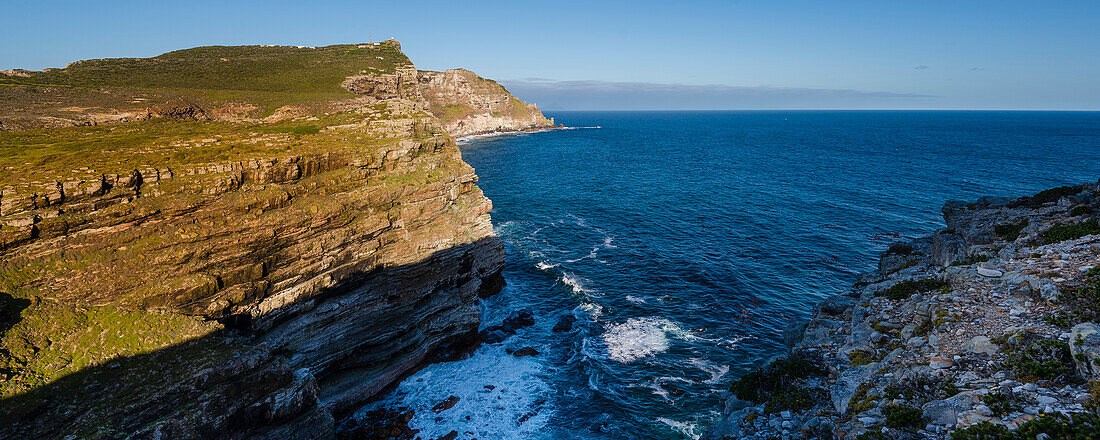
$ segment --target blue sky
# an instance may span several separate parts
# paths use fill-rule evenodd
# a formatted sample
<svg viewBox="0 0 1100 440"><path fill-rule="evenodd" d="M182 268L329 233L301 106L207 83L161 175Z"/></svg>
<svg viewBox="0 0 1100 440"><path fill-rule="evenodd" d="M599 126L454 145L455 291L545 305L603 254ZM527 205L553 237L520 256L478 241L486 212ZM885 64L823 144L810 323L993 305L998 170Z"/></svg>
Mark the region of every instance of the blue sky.
<svg viewBox="0 0 1100 440"><path fill-rule="evenodd" d="M557 109L680 108L934 108L957 109L1100 109L1100 1L921 1L899 0L857 1L592 1L536 2L384 1L328 2L276 1L100 2L3 0L0 24L6 37L0 40L0 69L58 67L76 59L155 55L175 49L212 44L270 44L319 45L399 38L405 51L422 70L465 67L502 82L523 98Z"/></svg>

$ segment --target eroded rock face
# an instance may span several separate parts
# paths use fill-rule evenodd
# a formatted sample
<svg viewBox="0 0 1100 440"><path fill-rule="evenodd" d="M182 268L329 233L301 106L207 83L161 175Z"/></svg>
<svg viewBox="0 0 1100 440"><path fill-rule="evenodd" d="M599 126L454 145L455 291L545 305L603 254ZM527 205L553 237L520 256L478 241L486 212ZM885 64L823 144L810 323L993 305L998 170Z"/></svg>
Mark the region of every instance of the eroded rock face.
<svg viewBox="0 0 1100 440"><path fill-rule="evenodd" d="M333 438L336 417L418 368L476 343L480 316L477 300L500 289L504 247L492 230L489 201L476 186L477 178L439 122L422 111L415 68L408 64L378 80L352 79L344 86L372 95L361 100L341 101L341 113L311 115L285 111L275 128L220 124L216 135L188 133L160 142L161 131L149 134L153 140L128 152L89 152L87 166L41 168L41 172L13 172L0 179L0 289L19 302L0 346L0 437L57 438L79 433L82 437L179 438ZM205 119L201 111L173 105L157 117ZM171 125L134 125L126 130L164 130ZM171 158L134 164L134 158ZM208 160L180 159L185 152Z"/></svg>
<svg viewBox="0 0 1100 440"><path fill-rule="evenodd" d="M442 72L420 71L418 78L420 93L429 105L430 111L442 120L448 133L456 137L487 133L532 130L554 127L553 120L545 118L535 105L521 101L513 96L497 82L480 77L473 72L463 69L451 69Z"/></svg>

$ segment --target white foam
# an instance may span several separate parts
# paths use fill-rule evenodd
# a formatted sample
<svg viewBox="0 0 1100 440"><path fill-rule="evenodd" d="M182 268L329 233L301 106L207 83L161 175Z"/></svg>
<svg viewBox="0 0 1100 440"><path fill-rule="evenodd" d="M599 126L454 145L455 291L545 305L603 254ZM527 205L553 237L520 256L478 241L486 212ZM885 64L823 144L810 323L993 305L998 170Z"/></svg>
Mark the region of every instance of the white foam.
<svg viewBox="0 0 1100 440"><path fill-rule="evenodd" d="M602 338L609 358L618 362L627 363L668 350L670 342L669 335L682 337L687 336L678 325L666 319L650 317L630 318L625 323L607 325Z"/></svg>
<svg viewBox="0 0 1100 440"><path fill-rule="evenodd" d="M374 404L359 411L356 416L361 416L370 410L382 407L408 407L415 411L409 427L420 430L419 436L423 438L439 438L454 430L473 438L510 439L523 439L538 438L545 430L554 410L545 398L552 393L551 386L543 379L544 367L533 357L517 357L507 354L501 345L487 345L480 348L468 359L431 365L402 381L395 390ZM460 400L451 408L437 413L430 408L450 397L457 396ZM490 391L485 385L496 387Z"/></svg>
<svg viewBox="0 0 1100 440"><path fill-rule="evenodd" d="M667 418L659 417L656 420L667 425L675 430L692 439L697 440L700 438L702 433L696 431L699 431L699 425L696 423L682 422Z"/></svg>
<svg viewBox="0 0 1100 440"><path fill-rule="evenodd" d="M711 375L710 379L703 381L707 384L716 384L724 375L728 373L730 369L728 365L720 365L712 362L697 358L692 358L688 363Z"/></svg>
<svg viewBox="0 0 1100 440"><path fill-rule="evenodd" d="M551 264L546 261L541 261L537 263L536 263L535 267L540 270L545 271L558 267L560 267L560 264Z"/></svg>
<svg viewBox="0 0 1100 440"><path fill-rule="evenodd" d="M612 236L606 236L604 239L603 244L604 248L617 248L617 246L612 244L614 237Z"/></svg>
<svg viewBox="0 0 1100 440"><path fill-rule="evenodd" d="M559 280L564 284L570 287L575 294L587 296L596 293L593 289L587 287L588 281L574 274L567 272L563 272Z"/></svg>
<svg viewBox="0 0 1100 440"><path fill-rule="evenodd" d="M646 302L643 298L638 297L631 295L626 295L625 298L628 302L630 302L634 304L642 304Z"/></svg>

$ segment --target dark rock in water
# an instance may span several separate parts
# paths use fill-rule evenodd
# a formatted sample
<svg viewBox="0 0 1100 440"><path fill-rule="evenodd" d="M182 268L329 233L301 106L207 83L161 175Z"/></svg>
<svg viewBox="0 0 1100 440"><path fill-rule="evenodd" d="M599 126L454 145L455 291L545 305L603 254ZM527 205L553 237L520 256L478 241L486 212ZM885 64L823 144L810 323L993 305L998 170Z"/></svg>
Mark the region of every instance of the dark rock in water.
<svg viewBox="0 0 1100 440"><path fill-rule="evenodd" d="M523 309L513 312L504 320L499 329L506 332L513 333L519 329L533 325L535 322L533 314L529 309Z"/></svg>
<svg viewBox="0 0 1100 440"><path fill-rule="evenodd" d="M457 431L453 430L452 431L445 435L439 438L438 440L452 440L456 439L458 434Z"/></svg>
<svg viewBox="0 0 1100 440"><path fill-rule="evenodd" d="M856 303L856 299L845 295L835 295L823 301L817 305L818 311L833 315L839 315L841 314Z"/></svg>
<svg viewBox="0 0 1100 440"><path fill-rule="evenodd" d="M501 271L499 271L482 279L482 281L478 291L478 298L485 299L491 297L499 293L507 283L503 276Z"/></svg>
<svg viewBox="0 0 1100 440"><path fill-rule="evenodd" d="M516 352L512 353L515 357L531 356L535 356L539 354L537 350L532 347L525 347L515 351Z"/></svg>
<svg viewBox="0 0 1100 440"><path fill-rule="evenodd" d="M418 430L409 428L408 423L414 417L414 411L404 408L400 408L396 410L385 409L368 412L361 418L348 418L343 425L338 428L337 435L337 440L356 440L375 439L398 440L412 440L417 438Z"/></svg>
<svg viewBox="0 0 1100 440"><path fill-rule="evenodd" d="M784 344L788 347L793 347L798 344L803 340L808 323L807 321L801 321L790 324L784 331L782 335Z"/></svg>
<svg viewBox="0 0 1100 440"><path fill-rule="evenodd" d="M501 330L497 329L487 330L483 331L480 336L482 343L491 344L497 343L501 342L506 339L514 333L505 332Z"/></svg>
<svg viewBox="0 0 1100 440"><path fill-rule="evenodd" d="M567 332L571 330L577 318L569 313L568 315L562 316L552 330L554 332Z"/></svg>
<svg viewBox="0 0 1100 440"><path fill-rule="evenodd" d="M445 400L439 403L431 409L435 412L441 412L451 408L461 399L456 396L450 396Z"/></svg>

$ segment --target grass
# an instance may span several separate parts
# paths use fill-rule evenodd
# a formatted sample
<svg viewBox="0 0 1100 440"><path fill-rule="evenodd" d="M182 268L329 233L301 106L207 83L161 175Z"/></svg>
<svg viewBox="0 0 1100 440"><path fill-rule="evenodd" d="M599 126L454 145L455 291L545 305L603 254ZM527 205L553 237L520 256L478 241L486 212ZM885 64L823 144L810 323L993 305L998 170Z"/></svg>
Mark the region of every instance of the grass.
<svg viewBox="0 0 1100 440"><path fill-rule="evenodd" d="M921 279L919 280L907 280L896 284L882 291L876 293L876 296L885 297L892 300L899 300L906 299L916 293L920 293L933 291L950 288L950 283L941 280L931 279Z"/></svg>
<svg viewBox="0 0 1100 440"><path fill-rule="evenodd" d="M148 353L182 341L203 336L213 331L215 327L200 318L168 313L124 310L116 307L76 307L40 299L22 312L22 319L4 334L0 342L0 350L7 355L0 357L0 370L5 370L11 379L0 383L0 398L7 398L54 381L64 376L89 367L101 364L117 357Z"/></svg>
<svg viewBox="0 0 1100 440"><path fill-rule="evenodd" d="M1064 225L1054 226L1042 233L1042 237L1044 244L1051 244L1074 239L1093 234L1100 234L1100 224L1096 218L1071 225Z"/></svg>
<svg viewBox="0 0 1100 440"><path fill-rule="evenodd" d="M340 86L345 78L363 72L392 73L398 65L411 64L395 44L383 43L375 46L361 48L357 45L338 45L315 48L301 48L290 46L209 46L175 51L151 58L127 58L88 60L75 63L64 69L55 69L34 73L29 77L0 76L0 84L27 86L56 86L82 88L113 88L182 94L199 97L212 101L248 101L260 104L269 112L282 105L299 104L319 100L344 98L355 96Z"/></svg>
<svg viewBox="0 0 1100 440"><path fill-rule="evenodd" d="M322 115L313 120L290 120L273 123L252 124L215 121L183 121L164 119L98 126L0 132L0 186L16 184L30 180L49 181L98 178L102 174L123 172L147 166L177 168L193 164L238 161L255 157L267 158L291 155L304 155L321 151L350 152L360 155L387 144L385 139L367 129L324 130L329 127L394 118L382 104L371 114L345 112Z"/></svg>

